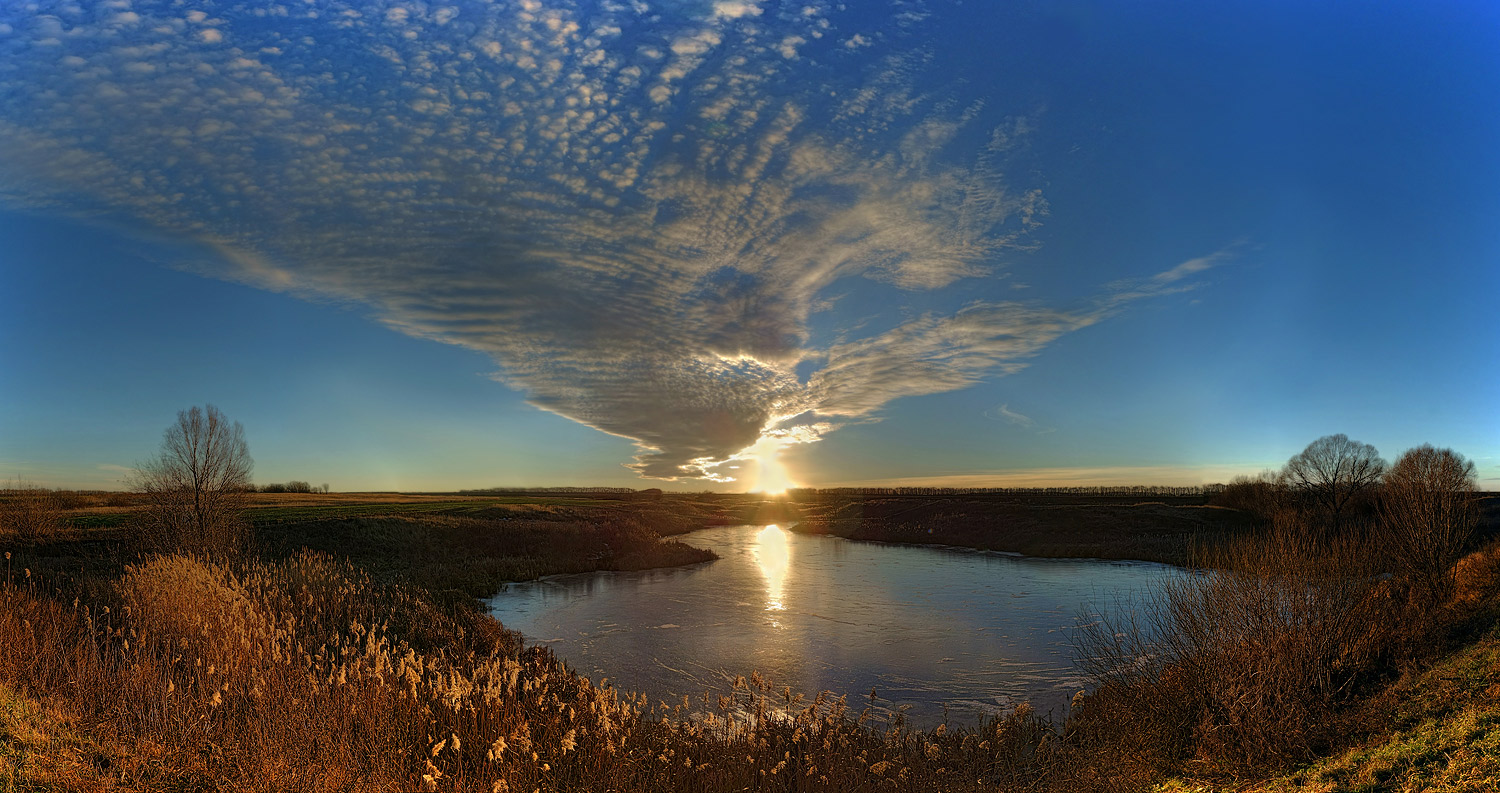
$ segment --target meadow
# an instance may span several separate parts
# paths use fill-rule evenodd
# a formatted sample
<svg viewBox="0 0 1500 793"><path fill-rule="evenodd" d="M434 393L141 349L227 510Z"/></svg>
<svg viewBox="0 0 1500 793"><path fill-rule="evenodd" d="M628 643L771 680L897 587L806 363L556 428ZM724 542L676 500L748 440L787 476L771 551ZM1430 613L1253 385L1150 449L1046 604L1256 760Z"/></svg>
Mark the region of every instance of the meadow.
<svg viewBox="0 0 1500 793"><path fill-rule="evenodd" d="M1208 504L1206 495L1148 499L1033 496L797 494L789 501L711 494L254 494L243 513L252 551L212 555L144 546L131 526L142 505L123 495L11 491L0 502L6 516L40 510L26 529L0 538L7 551L0 612L0 790L874 791L879 790L1325 790L1490 789L1499 773L1485 748L1500 740L1500 548L1494 541L1496 498L1482 499L1484 530L1454 568L1452 589L1434 603L1378 570L1387 551L1376 542L1315 539L1303 517ZM1218 574L1191 576L1139 614L1111 612L1078 642L1097 683L1062 722L1045 721L1024 706L1000 718L924 731L874 717L857 700L786 690L752 673L729 695L657 703L574 674L545 648L529 647L481 611L475 599L505 582L554 573L700 563L703 553L670 538L699 526L789 520L858 539L965 545L1103 557L1147 548ZM1304 638L1336 629L1335 640L1314 645Z"/></svg>

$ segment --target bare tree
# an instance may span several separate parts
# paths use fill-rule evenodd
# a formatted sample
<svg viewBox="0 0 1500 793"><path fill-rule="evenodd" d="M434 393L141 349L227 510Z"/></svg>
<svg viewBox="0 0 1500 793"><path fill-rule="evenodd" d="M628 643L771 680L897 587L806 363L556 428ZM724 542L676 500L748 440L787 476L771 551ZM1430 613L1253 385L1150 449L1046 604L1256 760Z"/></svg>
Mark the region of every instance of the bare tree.
<svg viewBox="0 0 1500 793"><path fill-rule="evenodd" d="M159 455L138 466L130 484L149 499L142 526L147 540L158 547L183 549L218 554L242 551L248 532L241 515L246 502L246 492L252 488L250 476L253 464L240 422L231 422L216 407L208 405L180 411L176 423L167 428Z"/></svg>
<svg viewBox="0 0 1500 793"><path fill-rule="evenodd" d="M1340 529L1346 509L1357 496L1378 482L1386 467L1377 450L1371 445L1352 440L1342 433L1322 437L1310 444L1300 453L1291 458L1282 469L1282 475L1289 487L1304 494L1328 513L1334 531Z"/></svg>
<svg viewBox="0 0 1500 793"><path fill-rule="evenodd" d="M1426 444L1405 452L1385 476L1381 499L1381 518L1395 560L1427 604L1441 603L1451 592L1453 584L1452 567L1463 552L1477 525L1478 516L1474 499L1476 476L1474 464L1450 449L1438 449Z"/></svg>

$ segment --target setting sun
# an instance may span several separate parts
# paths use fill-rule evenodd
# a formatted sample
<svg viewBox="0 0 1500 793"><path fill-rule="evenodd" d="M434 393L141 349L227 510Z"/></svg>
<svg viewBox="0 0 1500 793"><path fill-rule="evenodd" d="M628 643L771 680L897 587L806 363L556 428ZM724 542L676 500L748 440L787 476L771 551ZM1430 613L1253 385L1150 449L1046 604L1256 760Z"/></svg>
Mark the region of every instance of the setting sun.
<svg viewBox="0 0 1500 793"><path fill-rule="evenodd" d="M764 437L744 452L746 459L754 461L757 465L756 481L750 492L778 495L784 494L789 488L797 487L779 456L785 444L780 438Z"/></svg>
<svg viewBox="0 0 1500 793"><path fill-rule="evenodd" d="M0 634L0 756L10 789L152 790L175 778L205 789L684 792L766 789L916 793L1322 787L1499 789L1500 485L1499 148L1500 2L963 2L959 0L0 0Z"/></svg>

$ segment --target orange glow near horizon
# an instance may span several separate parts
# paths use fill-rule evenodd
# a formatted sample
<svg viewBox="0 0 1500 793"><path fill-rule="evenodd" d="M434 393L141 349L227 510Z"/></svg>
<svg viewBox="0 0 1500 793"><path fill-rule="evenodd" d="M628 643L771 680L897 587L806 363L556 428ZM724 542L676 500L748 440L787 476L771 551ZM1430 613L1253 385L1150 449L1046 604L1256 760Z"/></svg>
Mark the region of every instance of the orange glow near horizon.
<svg viewBox="0 0 1500 793"><path fill-rule="evenodd" d="M783 441L774 437L764 437L744 452L745 458L757 462L757 477L755 485L749 492L770 495L783 495L787 490L798 486L779 458L780 452L785 445Z"/></svg>

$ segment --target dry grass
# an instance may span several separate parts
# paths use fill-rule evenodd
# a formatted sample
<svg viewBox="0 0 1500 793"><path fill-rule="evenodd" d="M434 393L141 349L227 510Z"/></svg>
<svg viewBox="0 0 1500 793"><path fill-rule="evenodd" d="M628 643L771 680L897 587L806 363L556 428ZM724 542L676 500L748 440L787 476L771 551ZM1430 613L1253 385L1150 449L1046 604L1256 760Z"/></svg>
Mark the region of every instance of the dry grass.
<svg viewBox="0 0 1500 793"><path fill-rule="evenodd" d="M33 543L50 539L60 533L64 526L63 512L75 498L69 491L56 491L15 480L5 489L0 491L0 540L11 536L23 543Z"/></svg>
<svg viewBox="0 0 1500 793"><path fill-rule="evenodd" d="M654 703L577 677L543 649L527 648L463 597L411 585L421 579L444 589L479 590L499 577L672 561L676 552L656 536L724 514L724 501L632 505L623 513L593 502L520 504L498 500L457 512L322 520L275 526L269 558L223 561L173 553L97 570L73 582L60 574L82 556L59 555L50 573L29 575L19 555L0 587L0 725L0 789L83 790L846 791L1145 790L1175 772L1218 781L1252 778L1336 747L1344 730L1370 731L1390 706L1377 697L1393 669L1416 668L1420 655L1400 639L1416 625L1400 581L1376 574L1382 551L1355 536L1335 543L1314 532L1233 533L1238 539L1201 549L1199 570L1169 587L1137 623L1109 626L1093 646L1101 683L1060 731L1025 709L980 725L926 732L872 718L858 707L825 695L806 699L752 675L727 696ZM1494 601L1500 546L1492 545L1457 564L1455 604L1425 617L1448 622ZM1021 505L1030 522L1045 508L1082 527L1078 542L1119 512L1150 524L1162 510L1177 510L1193 526L1218 525L1181 507L1117 504L1088 511ZM883 523L980 528L979 515L933 499L914 514L879 505ZM1463 737L1447 729L1443 747Z"/></svg>
<svg viewBox="0 0 1500 793"><path fill-rule="evenodd" d="M185 555L160 556L133 566L119 579L113 604L68 602L28 581L0 586L0 681L61 708L95 734L114 736L125 747L152 747L174 778L206 780L222 790L793 790L992 789L996 783L1035 783L1056 756L1052 730L1025 710L978 728L924 733L896 724L875 724L825 696L808 701L752 676L729 695L666 705L602 688L568 671L543 649L522 650L515 637L479 615L442 608L416 590L378 585L351 565L309 552L279 563L247 562L232 567Z"/></svg>
<svg viewBox="0 0 1500 793"><path fill-rule="evenodd" d="M1460 559L1453 568L1455 599L1460 604L1473 607L1500 594L1500 537L1473 552Z"/></svg>

